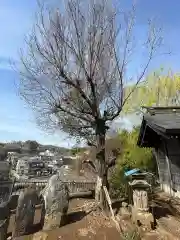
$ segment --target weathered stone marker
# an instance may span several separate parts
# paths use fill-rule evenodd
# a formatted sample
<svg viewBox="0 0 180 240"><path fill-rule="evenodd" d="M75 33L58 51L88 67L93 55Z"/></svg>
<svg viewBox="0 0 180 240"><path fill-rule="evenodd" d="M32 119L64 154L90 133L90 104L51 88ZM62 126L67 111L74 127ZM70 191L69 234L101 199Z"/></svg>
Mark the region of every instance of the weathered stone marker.
<svg viewBox="0 0 180 240"><path fill-rule="evenodd" d="M146 180L135 180L130 183L133 191L133 198L132 215L132 219L134 223L140 223L146 226L151 229L153 222L154 224L154 219L152 215L149 211L148 200L148 191L150 188L150 186Z"/></svg>
<svg viewBox="0 0 180 240"><path fill-rule="evenodd" d="M32 186L28 188L23 192L21 192L20 196L19 196L17 208L16 210L15 223L13 234L13 237L17 237L29 233L33 225L35 212L35 205L37 204L38 200L38 194L34 186Z"/></svg>
<svg viewBox="0 0 180 240"><path fill-rule="evenodd" d="M69 203L69 192L67 187L65 183L63 183L59 175L57 174L51 177L46 187L43 191L42 194L44 198L45 202L45 208L46 212L44 225L43 230L48 230L58 228L65 223L64 222L68 209Z"/></svg>

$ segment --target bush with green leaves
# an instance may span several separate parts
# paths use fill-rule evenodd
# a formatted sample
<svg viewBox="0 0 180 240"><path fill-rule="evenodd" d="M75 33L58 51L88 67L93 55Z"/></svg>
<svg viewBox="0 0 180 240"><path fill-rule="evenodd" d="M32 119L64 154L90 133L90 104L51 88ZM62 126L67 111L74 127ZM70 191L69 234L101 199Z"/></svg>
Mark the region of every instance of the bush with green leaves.
<svg viewBox="0 0 180 240"><path fill-rule="evenodd" d="M126 130L122 131L119 135L119 137L121 144L121 153L118 158L117 161L114 171L114 172L111 177L110 182L112 188L111 190L111 194L114 197L120 196L124 196L125 192L125 186L126 180L124 176L124 172L135 168L139 168L139 169L151 172L155 172L156 170L156 162L153 155L152 150L153 149L147 148L141 148L137 146L137 140L139 132L139 126L138 128L134 128L132 132L124 131Z"/></svg>

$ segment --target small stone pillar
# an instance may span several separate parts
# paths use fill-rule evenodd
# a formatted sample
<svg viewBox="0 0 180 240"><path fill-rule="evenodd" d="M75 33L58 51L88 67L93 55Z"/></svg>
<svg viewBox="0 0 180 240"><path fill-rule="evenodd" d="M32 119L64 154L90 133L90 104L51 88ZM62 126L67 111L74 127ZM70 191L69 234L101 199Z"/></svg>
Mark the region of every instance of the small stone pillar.
<svg viewBox="0 0 180 240"><path fill-rule="evenodd" d="M151 228L153 223L154 223L154 219L152 215L149 211L148 199L148 195L151 185L150 186L146 180L134 180L130 183L129 183L132 189L133 206L132 207L132 219L134 223L139 223L147 226Z"/></svg>

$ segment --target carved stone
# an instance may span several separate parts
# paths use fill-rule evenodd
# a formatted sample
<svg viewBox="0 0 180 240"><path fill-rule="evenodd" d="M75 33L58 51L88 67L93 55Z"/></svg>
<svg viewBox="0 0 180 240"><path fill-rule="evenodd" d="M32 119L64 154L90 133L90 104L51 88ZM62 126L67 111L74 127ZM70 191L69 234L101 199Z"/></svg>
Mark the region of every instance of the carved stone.
<svg viewBox="0 0 180 240"><path fill-rule="evenodd" d="M138 210L147 211L149 210L148 201L148 190L150 186L147 182L146 180L135 180L131 183L129 184L131 185L133 192L133 206Z"/></svg>
<svg viewBox="0 0 180 240"><path fill-rule="evenodd" d="M154 219L152 215L149 211L148 200L148 191L150 187L146 180L134 180L130 185L132 186L133 190L133 205L131 210L132 214L132 220L134 223L141 224L145 225L148 229L152 229L151 228L154 224Z"/></svg>
<svg viewBox="0 0 180 240"><path fill-rule="evenodd" d="M137 209L144 211L148 211L149 207L148 209L148 194L146 190L134 190L133 193L133 199L134 207Z"/></svg>
<svg viewBox="0 0 180 240"><path fill-rule="evenodd" d="M17 210L16 208L15 224L13 233L13 237L16 237L21 236L29 232L31 229L33 225L35 212L35 205L37 204L38 200L38 195L34 187L30 187L26 189L25 190L25 191L20 194L18 201Z"/></svg>
<svg viewBox="0 0 180 240"><path fill-rule="evenodd" d="M57 228L64 224L65 217L68 210L69 202L69 194L68 189L65 183L63 183L59 175L57 174L51 177L46 187L43 191L42 194L44 198L45 202L45 208L46 212L44 225L43 229L46 230Z"/></svg>

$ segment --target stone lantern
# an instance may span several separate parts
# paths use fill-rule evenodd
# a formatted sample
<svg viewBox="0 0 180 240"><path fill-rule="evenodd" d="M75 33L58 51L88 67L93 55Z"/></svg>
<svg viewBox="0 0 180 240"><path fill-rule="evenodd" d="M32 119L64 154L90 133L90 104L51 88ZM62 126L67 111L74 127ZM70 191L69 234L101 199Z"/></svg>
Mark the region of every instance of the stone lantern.
<svg viewBox="0 0 180 240"><path fill-rule="evenodd" d="M145 180L140 179L136 179L131 182L129 182L129 184L132 190L132 197L133 201L132 210L132 219L134 223L139 223L150 227L151 229L154 222L154 220L153 216L149 211L149 207L148 203L149 198L149 194L151 191L151 185Z"/></svg>
<svg viewBox="0 0 180 240"><path fill-rule="evenodd" d="M133 180L133 181L129 183L132 189L133 199L133 207L141 211L146 211L146 213L149 209L148 204L148 192L149 192L151 187L146 180Z"/></svg>

